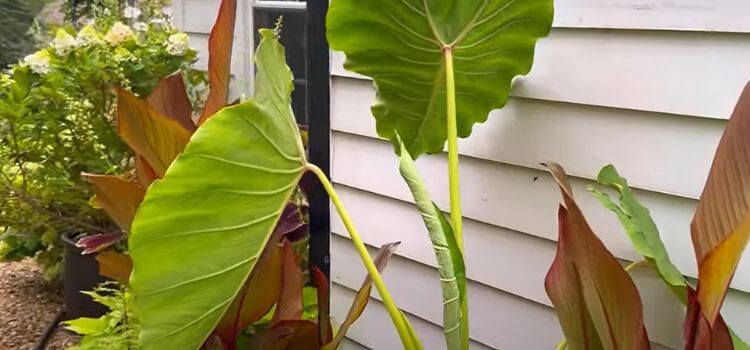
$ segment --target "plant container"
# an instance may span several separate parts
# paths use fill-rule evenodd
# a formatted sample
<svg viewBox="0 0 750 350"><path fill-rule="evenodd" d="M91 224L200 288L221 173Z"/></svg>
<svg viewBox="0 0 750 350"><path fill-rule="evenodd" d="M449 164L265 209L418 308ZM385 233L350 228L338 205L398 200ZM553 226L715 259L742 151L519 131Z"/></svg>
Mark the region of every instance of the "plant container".
<svg viewBox="0 0 750 350"><path fill-rule="evenodd" d="M63 296L65 304L65 313L62 320L68 320L83 317L88 317L97 318L105 314L107 310L105 306L95 302L91 297L80 292L82 291L91 291L99 284L107 281L108 279L100 275L98 269L98 263L95 259L96 253L84 255L82 254L83 250L76 246L76 242L83 235L75 233L67 233L62 235L62 240L65 252L62 275L63 285Z"/></svg>

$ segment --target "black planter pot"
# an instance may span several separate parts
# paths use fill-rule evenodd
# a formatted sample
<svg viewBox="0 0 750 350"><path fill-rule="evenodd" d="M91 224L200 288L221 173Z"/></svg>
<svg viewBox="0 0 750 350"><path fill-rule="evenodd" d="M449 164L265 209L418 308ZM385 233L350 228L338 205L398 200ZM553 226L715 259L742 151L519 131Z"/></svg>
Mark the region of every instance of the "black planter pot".
<svg viewBox="0 0 750 350"><path fill-rule="evenodd" d="M61 239L65 250L64 262L62 274L63 286L63 293L66 309L63 319L66 320L75 319L81 317L89 317L96 318L105 314L107 310L106 307L93 301L91 297L80 292L82 291L91 291L99 284L108 280L99 274L98 267L98 263L95 259L96 254L82 255L82 249L75 246L75 244L80 235L73 233L67 233L62 235Z"/></svg>

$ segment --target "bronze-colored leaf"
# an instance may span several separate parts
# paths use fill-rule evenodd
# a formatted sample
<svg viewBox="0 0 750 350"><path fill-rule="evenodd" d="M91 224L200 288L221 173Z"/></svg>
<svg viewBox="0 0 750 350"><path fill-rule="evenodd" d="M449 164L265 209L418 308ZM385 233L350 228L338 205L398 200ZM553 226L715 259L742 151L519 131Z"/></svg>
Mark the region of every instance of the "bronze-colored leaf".
<svg viewBox="0 0 750 350"><path fill-rule="evenodd" d="M365 279L360 289L357 293L345 320L341 325L332 342L326 345L325 349L336 350L343 340L348 330L363 313L369 300L373 282L368 275ZM386 267L388 262L401 242L383 244L374 262L379 272L382 272Z"/></svg>
<svg viewBox="0 0 750 350"><path fill-rule="evenodd" d="M559 230L557 254L545 280L545 288L555 309L570 349L650 349L650 345L643 322L642 305L637 289L627 273L616 259L606 248L589 226L573 197L571 187L567 181L565 171L558 164L547 164L549 169L560 188L564 203L558 210Z"/></svg>
<svg viewBox="0 0 750 350"><path fill-rule="evenodd" d="M99 253L95 257L99 264L99 271L100 275L111 278L124 285L128 285L130 276L132 269L132 261L130 257L126 255L110 249Z"/></svg>
<svg viewBox="0 0 750 350"><path fill-rule="evenodd" d="M85 180L93 185L95 196L93 200L95 205L102 208L118 225L123 231L128 232L133 219L137 210L145 196L145 190L134 182L118 176L89 174L85 173L82 175Z"/></svg>
<svg viewBox="0 0 750 350"><path fill-rule="evenodd" d="M152 92L147 101L158 113L178 122L184 128L192 133L197 129L196 125L192 119L192 108L182 76L181 72L177 72L165 78L164 78Z"/></svg>
<svg viewBox="0 0 750 350"><path fill-rule="evenodd" d="M124 90L118 88L118 113L118 130L119 134L132 150L145 159L159 177L163 177L167 169L172 162L184 149L192 133L182 127L179 123L160 114L146 102Z"/></svg>
<svg viewBox="0 0 750 350"><path fill-rule="evenodd" d="M209 93L205 105L198 123L200 125L226 105L229 92L230 73L231 59L237 8L237 0L222 0L220 6L218 16L209 36L209 41L208 45L209 51L208 73L209 77Z"/></svg>

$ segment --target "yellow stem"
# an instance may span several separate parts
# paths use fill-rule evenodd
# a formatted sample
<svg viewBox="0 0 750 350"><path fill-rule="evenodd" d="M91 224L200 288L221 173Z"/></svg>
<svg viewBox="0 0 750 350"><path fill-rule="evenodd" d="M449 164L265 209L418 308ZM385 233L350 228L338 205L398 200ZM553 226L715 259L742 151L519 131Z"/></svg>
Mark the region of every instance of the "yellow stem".
<svg viewBox="0 0 750 350"><path fill-rule="evenodd" d="M362 261L379 293L385 306L391 317L393 323L397 330L405 349L411 350L416 349L412 341L412 337L406 324L403 316L390 295L380 274L351 220L350 216L344 207L332 184L320 168L313 164L308 163L306 167L317 176L334 205L339 215L350 235L352 241L360 256Z"/></svg>

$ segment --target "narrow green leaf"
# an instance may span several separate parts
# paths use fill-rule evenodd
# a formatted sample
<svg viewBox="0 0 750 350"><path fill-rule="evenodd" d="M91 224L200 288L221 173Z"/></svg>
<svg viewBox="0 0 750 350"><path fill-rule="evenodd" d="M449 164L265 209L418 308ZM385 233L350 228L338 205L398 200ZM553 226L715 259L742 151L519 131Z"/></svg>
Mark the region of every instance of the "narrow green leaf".
<svg viewBox="0 0 750 350"><path fill-rule="evenodd" d="M474 124L486 120L490 111L504 106L508 98L511 82L515 76L527 74L531 69L536 40L548 34L553 18L553 0L332 0L327 17L327 37L332 49L347 53L345 68L373 78L377 93L377 102L371 109L377 121L378 134L395 142L398 132L412 157L442 151L447 137L446 110L446 52L451 52L454 64L458 137L469 137Z"/></svg>
<svg viewBox="0 0 750 350"><path fill-rule="evenodd" d="M626 179L621 176L613 165L607 165L598 173L597 181L601 184L612 188L619 193L619 205L613 202L608 194L589 187L589 191L608 209L615 213L629 236L637 252L642 255L655 266L662 279L672 287L682 299L686 298L684 288L686 282L682 274L671 261L660 237L659 231L650 214L649 210L638 201L629 186Z"/></svg>
<svg viewBox="0 0 750 350"><path fill-rule="evenodd" d="M400 150L400 172L414 196L416 205L420 212L427 229L436 255L441 282L443 299L444 330L448 349L460 349L462 345L461 320L462 316L461 305L466 296L466 283L465 268L463 258L450 225L441 210L433 203L425 186L405 146L399 140Z"/></svg>
<svg viewBox="0 0 750 350"><path fill-rule="evenodd" d="M197 349L209 335L241 289L266 245L283 210L305 169L305 156L291 109L292 75L285 63L284 49L268 30L261 30L262 39L256 54L258 73L255 96L248 102L224 109L199 128L184 151L169 168L164 178L151 186L133 224L129 245L134 264L131 285L135 300L134 306L142 321L143 332L141 340L143 349Z"/></svg>
<svg viewBox="0 0 750 350"><path fill-rule="evenodd" d="M644 256L655 268L662 279L679 299L683 305L688 306L688 294L693 289L687 284L683 275L671 261L666 250L655 223L651 217L649 210L639 202L628 185L627 180L621 176L613 165L606 165L599 173L597 180L600 184L613 188L619 195L619 205L615 203L607 193L598 190L590 185L588 189L601 203L605 207L615 213L625 229L638 253ZM743 349L750 350L750 347L746 344L729 329L736 349Z"/></svg>

